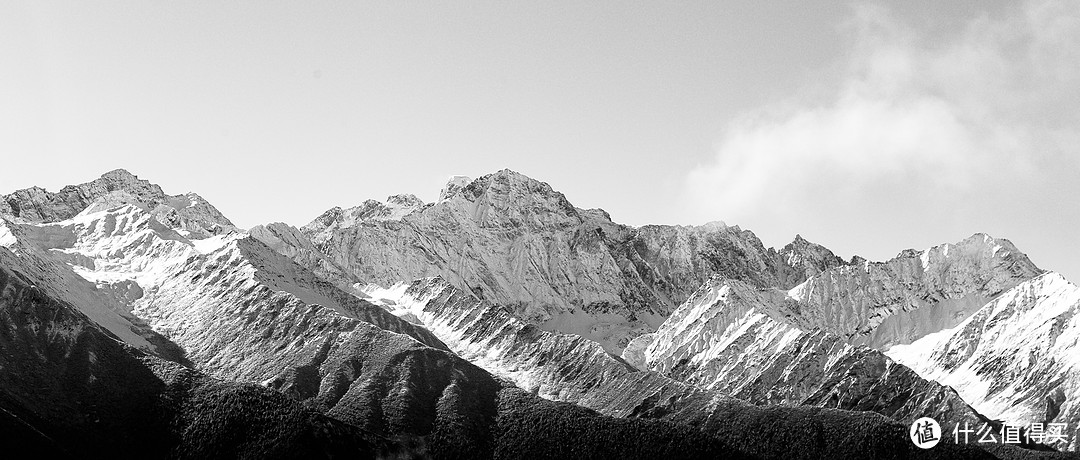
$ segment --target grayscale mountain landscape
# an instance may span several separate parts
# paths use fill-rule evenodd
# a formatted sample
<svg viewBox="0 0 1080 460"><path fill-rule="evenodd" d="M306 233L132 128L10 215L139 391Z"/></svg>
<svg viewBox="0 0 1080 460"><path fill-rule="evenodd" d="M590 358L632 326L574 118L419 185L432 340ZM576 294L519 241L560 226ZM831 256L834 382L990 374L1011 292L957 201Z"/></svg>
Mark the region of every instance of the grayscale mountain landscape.
<svg viewBox="0 0 1080 460"><path fill-rule="evenodd" d="M1080 0L952 0L409 1L389 0L250 1L0 0L0 460L44 459L791 460L1080 460L1080 106Z"/></svg>
<svg viewBox="0 0 1080 460"><path fill-rule="evenodd" d="M890 458L1075 459L1077 436L1046 443L956 443L950 430L962 424L997 430L1058 422L1080 428L1080 288L1058 273L1039 268L1007 235L978 234L926 248L896 248L896 257L877 261L843 256L797 235L780 248L766 247L752 230L716 221L693 226L620 224L602 209L584 209L544 181L507 169L474 178L452 176L433 203L408 193L331 208L304 225L273 221L243 230L196 192L178 194L120 168L54 192L39 187L0 192L0 335L0 438L49 458L741 458L753 459ZM908 436L912 422L928 416L942 424L943 440L931 449L919 449Z"/></svg>

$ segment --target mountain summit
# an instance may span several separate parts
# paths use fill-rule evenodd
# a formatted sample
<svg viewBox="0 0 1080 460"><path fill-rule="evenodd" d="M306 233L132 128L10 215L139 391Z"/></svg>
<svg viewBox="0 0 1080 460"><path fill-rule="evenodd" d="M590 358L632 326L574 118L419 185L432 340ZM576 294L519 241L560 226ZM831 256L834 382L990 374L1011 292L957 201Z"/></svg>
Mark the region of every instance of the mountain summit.
<svg viewBox="0 0 1080 460"><path fill-rule="evenodd" d="M0 214L5 214L24 222L47 223L69 219L85 211L102 210L126 204L134 205L151 213L164 223L193 236L202 237L235 230L235 226L211 204L195 193L169 196L158 185L142 179L123 169L117 169L106 173L97 179L83 184L66 186L55 193L36 187L16 191L0 198Z"/></svg>
<svg viewBox="0 0 1080 460"><path fill-rule="evenodd" d="M53 222L70 218L81 212L98 199L112 193L123 193L132 204L146 206L162 204L167 196L158 185L143 180L123 169L117 169L105 173L97 179L83 184L63 187L59 192L53 193L38 187L19 190L4 196L0 200L0 213L7 214L29 222Z"/></svg>

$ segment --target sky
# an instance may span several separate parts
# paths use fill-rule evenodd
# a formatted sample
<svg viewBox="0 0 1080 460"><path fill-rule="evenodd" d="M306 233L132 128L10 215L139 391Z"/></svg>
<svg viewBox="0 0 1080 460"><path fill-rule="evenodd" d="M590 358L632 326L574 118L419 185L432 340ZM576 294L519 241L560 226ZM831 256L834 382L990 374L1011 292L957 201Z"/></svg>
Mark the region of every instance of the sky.
<svg viewBox="0 0 1080 460"><path fill-rule="evenodd" d="M983 232L1010 239L1039 265L1080 281L1080 113L1080 3L1072 1L905 1L865 2L732 1L639 2L197 1L63 2L0 1L0 194L35 185L54 191L122 167L175 193L198 192L242 228L278 220L301 226L329 208L408 192L432 202L449 175L477 176L508 168L549 183L580 208L602 207L623 224L696 224L719 220L753 230L767 246L783 246L797 233L842 255L884 260L907 248L924 248Z"/></svg>

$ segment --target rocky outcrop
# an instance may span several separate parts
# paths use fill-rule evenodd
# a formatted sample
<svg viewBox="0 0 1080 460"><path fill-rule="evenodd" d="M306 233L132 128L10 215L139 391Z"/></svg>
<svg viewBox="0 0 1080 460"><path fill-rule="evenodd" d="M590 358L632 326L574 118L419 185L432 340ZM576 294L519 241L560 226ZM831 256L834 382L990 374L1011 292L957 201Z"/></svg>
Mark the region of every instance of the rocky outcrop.
<svg viewBox="0 0 1080 460"><path fill-rule="evenodd" d="M791 271L780 270L778 286L794 286L809 278L825 271L848 264L844 260L823 246L806 240L802 236L797 234L792 242L782 248L778 252L780 259L785 262L785 266L795 269ZM853 257L852 261L858 260Z"/></svg>
<svg viewBox="0 0 1080 460"><path fill-rule="evenodd" d="M800 302L791 305L796 308L785 312L804 330L819 329L842 336L851 343L862 344L881 350L896 344L906 344L927 334L954 326L968 317L988 301L1020 283L1038 275L1043 272L1010 242L983 234L976 234L957 243L939 245L923 251L907 250L889 261L837 267L812 277L790 291L790 296Z"/></svg>
<svg viewBox="0 0 1080 460"><path fill-rule="evenodd" d="M456 194L465 187L472 181L468 176L456 175L451 177L440 191L438 201L440 202L450 198Z"/></svg>
<svg viewBox="0 0 1080 460"><path fill-rule="evenodd" d="M299 229L287 224L278 222L253 227L247 232L250 236L262 242L275 251L289 258L340 288L355 295L364 295L360 288L364 285L360 280L332 261L315 247Z"/></svg>
<svg viewBox="0 0 1080 460"><path fill-rule="evenodd" d="M0 214L10 216L24 222L39 223L55 222L69 219L88 209L92 212L99 211L127 204L134 205L152 213L160 222L189 236L200 238L235 230L235 226L215 208L195 193L171 196L164 193L160 186L141 179L125 170L118 169L104 174L99 178L84 184L67 186L55 193L36 187L17 191L0 198Z"/></svg>
<svg viewBox="0 0 1080 460"><path fill-rule="evenodd" d="M99 178L83 184L66 186L54 194L38 187L16 191L3 197L7 205L6 213L29 222L53 222L71 218L81 212L97 199L114 192L123 192L136 206L151 207L164 202L166 196L160 187L145 180L141 180L124 170L118 169L104 174Z"/></svg>
<svg viewBox="0 0 1080 460"><path fill-rule="evenodd" d="M330 232L349 228L364 222L399 220L405 216L423 207L424 203L413 195L408 194L388 196L386 203L373 200L367 200L361 205L345 209L335 207L325 212L302 229L309 233Z"/></svg>

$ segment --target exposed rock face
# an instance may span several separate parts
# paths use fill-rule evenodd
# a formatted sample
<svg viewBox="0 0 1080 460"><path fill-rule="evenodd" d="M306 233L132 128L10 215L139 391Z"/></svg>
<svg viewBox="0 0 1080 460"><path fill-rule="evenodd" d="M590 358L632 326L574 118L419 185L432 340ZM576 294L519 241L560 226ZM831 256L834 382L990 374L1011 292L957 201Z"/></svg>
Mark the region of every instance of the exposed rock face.
<svg viewBox="0 0 1080 460"><path fill-rule="evenodd" d="M841 336L853 343L864 344L876 349L885 349L896 344L906 344L927 334L955 326L991 299L1018 284L1043 272L1008 240L996 239L984 234L977 234L957 243L937 246L924 251L907 250L892 260L879 263L864 263L860 266L844 266L825 271L791 290L790 296L810 308L797 308L787 312L803 330L818 328Z"/></svg>
<svg viewBox="0 0 1080 460"><path fill-rule="evenodd" d="M666 316L712 274L717 273L765 286L792 287L807 276L843 263L825 249L800 239L779 253L765 248L752 232L720 224L691 227L648 226L637 229L613 223L603 210L580 210L548 185L506 169L480 178L459 189L464 179L453 179L438 203L411 209L408 213L371 212L380 207L367 204L347 211L334 208L303 228L303 232L330 261L363 282L389 286L400 281L439 275L458 288L512 309L514 313L549 330L572 333L594 340L613 352L619 352L633 336L656 329Z"/></svg>
<svg viewBox="0 0 1080 460"><path fill-rule="evenodd" d="M56 194L37 187L17 191L0 198L0 214L5 214L26 222L39 223L54 222L69 219L88 209L92 212L127 204L134 205L150 212L161 222L188 235L199 238L234 230L235 226L214 207L195 193L171 196L165 194L160 186L141 179L122 169L106 172L100 178L84 184L64 187Z"/></svg>
<svg viewBox="0 0 1080 460"><path fill-rule="evenodd" d="M976 421L983 419L951 389L921 378L913 371L866 347L847 343L841 337L818 330L802 330L790 323L784 312L797 301L787 297L783 291L757 288L738 281L715 277L677 310L652 337L643 354L643 366L705 389L716 390L756 404L797 404L877 412L895 419L909 422L928 415L942 422Z"/></svg>
<svg viewBox="0 0 1080 460"><path fill-rule="evenodd" d="M385 203L374 200L367 200L361 205L346 209L335 207L325 212L304 228L308 233L321 232L329 232L349 228L364 222L371 221L399 220L403 217L423 207L424 203L412 194L390 196Z"/></svg>
<svg viewBox="0 0 1080 460"><path fill-rule="evenodd" d="M30 222L51 222L68 219L80 213L96 200L112 192L123 192L137 205L144 207L151 207L163 202L166 196L160 187L145 180L141 180L124 170L118 169L104 174L99 178L87 183L65 187L55 194L37 187L17 191L3 197L12 215Z"/></svg>
<svg viewBox="0 0 1080 460"><path fill-rule="evenodd" d="M808 241L800 235L796 235L794 241L783 247L778 253L787 266L794 268L794 272L785 273L781 270L778 286L794 286L811 277L833 268L846 265L845 261L823 246Z"/></svg>
<svg viewBox="0 0 1080 460"><path fill-rule="evenodd" d="M438 202L440 202L450 198L469 184L472 180L468 176L455 175L450 178L447 183L440 191Z"/></svg>
<svg viewBox="0 0 1080 460"><path fill-rule="evenodd" d="M360 288L362 284L360 280L332 261L309 241L306 236L297 228L283 223L273 223L265 225L258 225L247 231L250 236L262 242L279 253L289 258L340 288L355 295L364 296Z"/></svg>
<svg viewBox="0 0 1080 460"><path fill-rule="evenodd" d="M961 396L992 418L1023 426L1033 423L1064 423L1074 431L1080 423L1080 354L1076 351L1080 343L1080 289L1056 273L1047 273L1013 288L988 303L963 322L950 329L929 335L909 345L899 345L887 351L888 355L914 369L924 376L954 387ZM1076 449L1076 432L1068 434L1072 445L1056 442L1057 447Z"/></svg>

